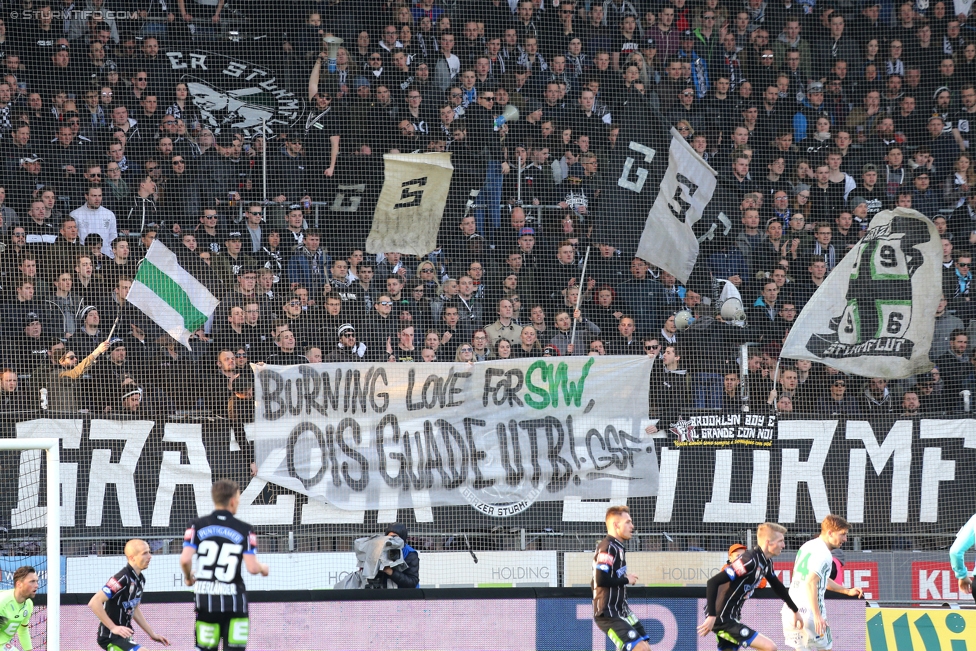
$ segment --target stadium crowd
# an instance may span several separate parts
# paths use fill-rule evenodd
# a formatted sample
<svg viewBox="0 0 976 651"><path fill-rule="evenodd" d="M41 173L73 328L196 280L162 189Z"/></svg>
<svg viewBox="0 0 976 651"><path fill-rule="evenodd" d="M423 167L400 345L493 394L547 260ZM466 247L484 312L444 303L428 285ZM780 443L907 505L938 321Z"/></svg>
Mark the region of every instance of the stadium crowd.
<svg viewBox="0 0 976 651"><path fill-rule="evenodd" d="M741 410L743 399L736 359L742 344L750 341L748 395L753 405L828 415L933 414L963 410L962 390L976 386L972 246L976 241L976 171L968 154L976 100L976 26L967 0L920 2L773 0L565 1L539 0L369 1L197 4L184 0L119 14L135 3L87 0L88 13L66 13L82 5L66 0L58 7L35 2L29 18L0 20L0 159L0 268L5 299L0 408L145 412L206 408L222 414L251 394L249 363L458 361L569 355L647 355L655 357L650 406L655 415L674 416L695 408ZM914 207L934 221L943 237L945 279L932 353L938 369L907 381L859 380L818 364L784 360L773 383L779 348L795 317L879 211L894 206ZM662 115L721 176L732 231L704 247L701 260L714 283L690 287L633 255L638 242L596 236L595 225L610 212L608 162L625 147L615 117L621 106ZM316 224L311 204L332 201L338 184L374 183L383 153L449 151L455 170L437 249L424 258L363 252L370 216L326 209ZM267 140L259 129L236 129L231 99L219 110L167 52L216 47L275 69L308 102L306 118ZM140 260L158 236L221 302L216 314L186 350L125 300ZM723 279L737 287L747 305L747 323L727 323L714 311ZM323 36L343 38L331 73ZM678 331L673 314L685 308L697 317L690 329ZM498 120L508 105L519 109L518 121ZM270 201L262 202L265 155ZM581 288L580 277L586 248L593 247Z"/></svg>

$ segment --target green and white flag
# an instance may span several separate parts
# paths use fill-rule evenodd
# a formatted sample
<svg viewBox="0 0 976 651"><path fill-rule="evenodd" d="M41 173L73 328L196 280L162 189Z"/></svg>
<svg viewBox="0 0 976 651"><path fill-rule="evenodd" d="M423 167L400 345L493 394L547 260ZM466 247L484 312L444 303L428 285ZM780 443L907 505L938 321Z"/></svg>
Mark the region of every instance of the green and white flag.
<svg viewBox="0 0 976 651"><path fill-rule="evenodd" d="M126 299L141 310L154 322L189 349L189 336L206 322L217 308L219 300L189 272L180 265L175 254L157 239L153 242L139 268Z"/></svg>

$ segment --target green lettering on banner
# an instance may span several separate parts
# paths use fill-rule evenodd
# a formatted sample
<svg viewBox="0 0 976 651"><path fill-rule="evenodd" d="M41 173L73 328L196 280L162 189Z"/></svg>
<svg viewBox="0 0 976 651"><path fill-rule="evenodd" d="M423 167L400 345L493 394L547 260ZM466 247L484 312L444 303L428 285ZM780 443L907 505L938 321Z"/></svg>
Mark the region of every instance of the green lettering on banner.
<svg viewBox="0 0 976 651"><path fill-rule="evenodd" d="M976 623L976 613L961 611L948 612L939 610L905 609L882 609L867 609L865 613L867 651L975 651L972 645L965 635L967 626ZM963 639L950 639L958 635Z"/></svg>
<svg viewBox="0 0 976 651"><path fill-rule="evenodd" d="M571 382L568 377L568 363L561 362L554 366L541 360L537 361L530 365L526 372L525 383L528 392L524 397L526 404L535 409L540 410L550 407L559 407L559 395L561 390L563 400L567 407L572 406L580 407L583 395L585 382L591 367L595 362L595 358L590 357L584 365L578 382ZM539 372L538 384L534 379L535 371ZM536 394L537 398L529 394ZM549 386L543 386L542 382Z"/></svg>
<svg viewBox="0 0 976 651"><path fill-rule="evenodd" d="M915 621L914 625L919 634L922 639L923 644L926 650L933 649L941 649L941 646L938 633L932 620L928 614L925 614Z"/></svg>

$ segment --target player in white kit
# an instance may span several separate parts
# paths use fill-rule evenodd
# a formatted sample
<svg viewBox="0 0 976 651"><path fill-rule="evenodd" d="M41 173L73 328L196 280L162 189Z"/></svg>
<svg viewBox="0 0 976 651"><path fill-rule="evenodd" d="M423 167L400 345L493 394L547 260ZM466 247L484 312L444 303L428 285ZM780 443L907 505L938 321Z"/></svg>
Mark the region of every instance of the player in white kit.
<svg viewBox="0 0 976 651"><path fill-rule="evenodd" d="M851 596L864 597L861 588L847 588L830 579L831 568L833 564L832 550L839 548L847 541L849 523L840 516L827 515L821 525L821 535L801 546L796 556L789 591L790 596L797 606L804 623L803 629L794 628L794 613L784 607L783 614L783 628L786 645L798 651L824 651L832 648L832 636L826 617L824 596L827 589Z"/></svg>

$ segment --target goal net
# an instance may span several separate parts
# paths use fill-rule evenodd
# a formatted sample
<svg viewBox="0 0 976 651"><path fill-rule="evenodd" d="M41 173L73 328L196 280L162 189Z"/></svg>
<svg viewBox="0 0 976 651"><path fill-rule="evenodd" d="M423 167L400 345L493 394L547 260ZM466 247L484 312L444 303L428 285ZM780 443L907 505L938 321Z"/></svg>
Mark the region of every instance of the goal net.
<svg viewBox="0 0 976 651"><path fill-rule="evenodd" d="M60 630L60 595L65 585L61 554L61 493L60 442L58 438L50 438L42 436L12 439L0 439L0 456L3 468L17 468L16 506L10 510L9 527L4 527L3 553L0 557L0 590L15 589L13 577L18 568L25 566L34 567L38 577L38 593L45 605L36 607L30 621L29 628L34 648L60 649L60 638L55 632ZM7 495L5 506L9 507L11 495Z"/></svg>

